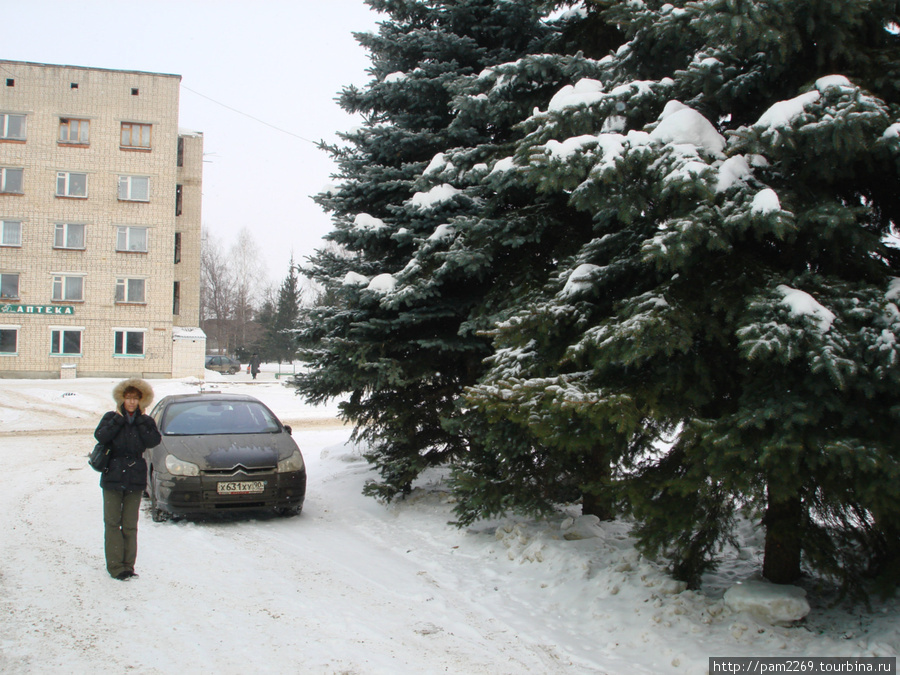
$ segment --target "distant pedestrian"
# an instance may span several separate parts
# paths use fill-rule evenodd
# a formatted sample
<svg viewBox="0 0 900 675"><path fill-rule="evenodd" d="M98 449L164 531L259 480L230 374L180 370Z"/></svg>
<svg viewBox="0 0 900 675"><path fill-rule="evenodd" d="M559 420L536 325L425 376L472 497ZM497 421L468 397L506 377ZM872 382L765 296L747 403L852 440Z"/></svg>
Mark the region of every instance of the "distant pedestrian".
<svg viewBox="0 0 900 675"><path fill-rule="evenodd" d="M260 361L259 357L257 353L253 353L250 359L249 364L249 368L252 375L252 379L256 380L256 377L260 370Z"/></svg>
<svg viewBox="0 0 900 675"><path fill-rule="evenodd" d="M161 442L161 436L153 419L144 412L152 402L154 394L149 384L141 379L133 378L122 381L115 386L112 393L117 409L105 413L95 431L95 439L110 449L108 469L101 474L100 483L103 492L104 540L107 571L112 577L122 580L137 576L134 570L137 550L137 529L140 505L147 479L147 466L143 454L145 449L154 447Z"/></svg>

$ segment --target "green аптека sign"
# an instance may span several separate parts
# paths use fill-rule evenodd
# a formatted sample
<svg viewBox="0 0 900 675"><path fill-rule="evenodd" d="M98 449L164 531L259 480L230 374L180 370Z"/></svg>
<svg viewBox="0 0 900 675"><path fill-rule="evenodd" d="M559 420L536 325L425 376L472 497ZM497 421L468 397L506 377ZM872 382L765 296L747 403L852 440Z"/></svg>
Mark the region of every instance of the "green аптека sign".
<svg viewBox="0 0 900 675"><path fill-rule="evenodd" d="M12 314L21 315L25 314L48 315L60 316L69 315L74 315L74 307L69 305L22 305L0 304L0 314Z"/></svg>

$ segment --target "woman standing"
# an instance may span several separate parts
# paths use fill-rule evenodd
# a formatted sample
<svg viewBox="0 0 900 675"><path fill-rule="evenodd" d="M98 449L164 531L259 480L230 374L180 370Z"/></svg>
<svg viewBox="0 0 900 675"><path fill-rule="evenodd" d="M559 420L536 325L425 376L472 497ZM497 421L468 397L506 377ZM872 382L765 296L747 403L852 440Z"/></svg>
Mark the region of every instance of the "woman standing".
<svg viewBox="0 0 900 675"><path fill-rule="evenodd" d="M105 413L95 431L95 439L110 449L108 469L101 474L100 485L103 491L103 503L105 534L104 539L107 570L116 579L123 580L136 576L134 569L137 550L137 528L140 505L147 478L147 466L143 456L145 449L154 447L160 443L161 437L153 419L144 413L153 400L153 390L145 380L135 378L122 381L113 388L113 398L116 403L116 410Z"/></svg>

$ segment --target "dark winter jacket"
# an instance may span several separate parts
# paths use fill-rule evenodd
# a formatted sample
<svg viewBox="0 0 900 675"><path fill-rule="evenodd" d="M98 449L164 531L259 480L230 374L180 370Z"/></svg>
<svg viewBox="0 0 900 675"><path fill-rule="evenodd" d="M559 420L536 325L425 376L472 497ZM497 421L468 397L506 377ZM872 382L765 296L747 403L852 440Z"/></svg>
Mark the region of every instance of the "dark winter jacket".
<svg viewBox="0 0 900 675"><path fill-rule="evenodd" d="M153 419L143 412L153 400L153 392L147 383L136 378L119 383L112 393L117 405L117 410L105 413L97 427L94 435L97 441L111 448L109 466L107 470L101 474L100 485L105 489L132 491L144 490L146 486L147 468L143 455L145 449L154 447L161 442L161 436ZM130 422L124 407L124 390L131 385L143 392L140 404Z"/></svg>

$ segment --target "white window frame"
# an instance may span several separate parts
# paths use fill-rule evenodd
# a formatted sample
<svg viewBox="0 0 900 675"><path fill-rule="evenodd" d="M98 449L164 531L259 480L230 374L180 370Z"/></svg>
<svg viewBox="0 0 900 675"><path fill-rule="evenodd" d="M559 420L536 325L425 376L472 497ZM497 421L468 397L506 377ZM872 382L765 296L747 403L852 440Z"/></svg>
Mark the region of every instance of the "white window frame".
<svg viewBox="0 0 900 675"><path fill-rule="evenodd" d="M26 128L27 115L15 113L0 113L0 139L6 140L25 141L27 134L27 126ZM21 118L21 135L19 136L10 135L10 118L15 118Z"/></svg>
<svg viewBox="0 0 900 675"><path fill-rule="evenodd" d="M136 277L127 277L116 279L115 302L118 304L146 304L147 290L146 278Z"/></svg>
<svg viewBox="0 0 900 675"><path fill-rule="evenodd" d="M57 179L56 196L60 197L77 198L87 198L88 194L88 174L82 172L60 171L57 174ZM84 185L83 194L76 193L77 185L73 179L76 176L82 176L84 180L83 185Z"/></svg>
<svg viewBox="0 0 900 675"><path fill-rule="evenodd" d="M50 355L64 357L79 356L83 355L83 351L84 345L83 340L84 326L49 326L50 332ZM65 351L66 333L78 333L78 345L79 351L75 352L69 352Z"/></svg>
<svg viewBox="0 0 900 675"><path fill-rule="evenodd" d="M54 302L84 302L84 274L61 273L52 275L52 290L51 297ZM76 289L70 286L70 282L73 282L78 281L77 287L78 296L71 295Z"/></svg>
<svg viewBox="0 0 900 675"><path fill-rule="evenodd" d="M54 242L53 248L62 249L85 250L86 246L86 225L81 223L55 223ZM78 228L80 228L80 245L73 245L70 240L74 237L77 241L77 236Z"/></svg>
<svg viewBox="0 0 900 675"><path fill-rule="evenodd" d="M17 247L21 247L22 243L22 221L16 220L2 220L0 223L0 246Z"/></svg>
<svg viewBox="0 0 900 675"><path fill-rule="evenodd" d="M149 248L149 228L144 226L137 226L119 225L117 228L116 251L121 252L132 252L147 253ZM138 233L143 234L142 248L140 238L137 237Z"/></svg>
<svg viewBox="0 0 900 675"><path fill-rule="evenodd" d="M115 327L113 330L114 341L113 350L114 358L144 358L146 355L146 328L133 328ZM133 334L140 334L141 338L140 352L129 352L128 349L129 336Z"/></svg>
<svg viewBox="0 0 900 675"><path fill-rule="evenodd" d="M120 147L125 148L151 149L152 145L152 129L153 125L149 123L127 122L121 122L120 139Z"/></svg>
<svg viewBox="0 0 900 675"><path fill-rule="evenodd" d="M124 201L129 201L150 202L150 176L119 176L118 185L118 199ZM141 190L140 183L144 182L143 190Z"/></svg>
<svg viewBox="0 0 900 675"><path fill-rule="evenodd" d="M0 272L0 299L6 300L20 299L20 274L17 272ZM2 295L2 277L15 277L15 295Z"/></svg>
<svg viewBox="0 0 900 675"><path fill-rule="evenodd" d="M7 356L16 356L18 353L18 344L19 332L21 328L21 325L14 325L0 324L0 331L15 331L15 349L12 351L3 351L2 346L2 342L0 342L0 355Z"/></svg>
<svg viewBox="0 0 900 675"><path fill-rule="evenodd" d="M89 138L90 120L82 118L65 118L61 117L59 120L59 127L58 142L62 144L75 145L89 145Z"/></svg>
<svg viewBox="0 0 900 675"><path fill-rule="evenodd" d="M0 193L11 194L24 194L24 168L18 167L0 167ZM17 172L18 176L18 190L11 188L11 178L12 172Z"/></svg>

